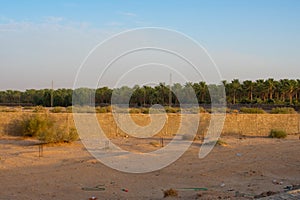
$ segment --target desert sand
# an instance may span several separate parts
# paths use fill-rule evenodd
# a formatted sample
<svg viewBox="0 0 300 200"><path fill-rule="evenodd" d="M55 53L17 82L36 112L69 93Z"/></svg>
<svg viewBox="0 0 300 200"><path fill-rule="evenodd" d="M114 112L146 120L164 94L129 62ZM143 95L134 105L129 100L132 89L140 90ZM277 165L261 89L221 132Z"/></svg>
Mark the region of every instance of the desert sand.
<svg viewBox="0 0 300 200"><path fill-rule="evenodd" d="M251 199L264 192L283 192L286 186L300 184L300 140L296 135L283 139L274 139L263 137L249 137L227 136L221 139L228 144L223 146L217 144L209 155L202 159L197 158L201 141L195 141L186 153L179 159L168 167L150 173L140 174L123 173L108 167L92 157L80 141L70 144L46 145L43 149L43 155L39 158L39 149L36 140L4 136L0 137L0 199L11 199L15 200L38 199L77 199L84 200L93 197L100 199L164 199L163 191L172 188L178 190L178 197L166 197L168 199ZM121 138L114 138L113 142L125 148L131 147L135 151L152 151L162 147L155 146L155 138L149 139ZM179 188L207 188L207 191L197 191Z"/></svg>

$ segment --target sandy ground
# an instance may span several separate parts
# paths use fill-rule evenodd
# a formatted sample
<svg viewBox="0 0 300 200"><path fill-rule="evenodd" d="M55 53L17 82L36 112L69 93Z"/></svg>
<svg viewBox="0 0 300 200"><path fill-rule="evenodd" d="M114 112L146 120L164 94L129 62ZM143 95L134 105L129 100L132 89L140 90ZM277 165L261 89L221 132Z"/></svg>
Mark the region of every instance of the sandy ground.
<svg viewBox="0 0 300 200"><path fill-rule="evenodd" d="M23 140L18 138L3 136L0 140L0 199L24 200L29 199L37 200L58 199L74 199L87 200L93 196L99 199L164 199L163 190L173 188L178 190L178 197L173 197L176 199L252 199L263 192L283 192L285 186L300 184L300 141L297 136L290 136L286 139L274 139L258 137L248 137L242 138L226 136L221 139L229 145L225 146L216 146L208 156L202 159L198 158L200 142L195 142L183 156L171 165L161 170L144 174L133 174L123 173L109 168L93 158L80 142L69 144L50 146L44 146L43 158L39 156L37 141L31 140ZM150 140L141 140L129 138L115 138L114 142L124 148L132 147L136 151L150 151L160 148L153 145ZM178 188L193 188L202 187L209 189L206 191L180 190ZM98 185L106 190L98 191L88 191Z"/></svg>

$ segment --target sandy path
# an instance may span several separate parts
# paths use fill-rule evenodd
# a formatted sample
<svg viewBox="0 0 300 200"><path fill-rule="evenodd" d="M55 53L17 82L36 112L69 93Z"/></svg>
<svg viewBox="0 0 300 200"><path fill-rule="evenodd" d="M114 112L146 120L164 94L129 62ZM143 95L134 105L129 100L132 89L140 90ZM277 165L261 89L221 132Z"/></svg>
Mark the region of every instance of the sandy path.
<svg viewBox="0 0 300 200"><path fill-rule="evenodd" d="M127 174L109 168L94 159L90 155L79 142L74 144L44 147L44 157L38 158L38 147L33 140L19 140L15 138L1 137L0 142L0 199L44 199L88 199L94 195L100 199L163 199L163 190L171 188L207 187L209 191L179 191L179 198L184 199L214 199L218 198L225 199L251 199L256 195L268 191L277 191L282 192L285 185L300 184L300 140L294 137L283 140L264 138L248 138L240 139L232 137L226 137L222 139L228 143L226 147L216 146L210 154L203 159L198 159L199 142L194 143L190 149L181 158L171 165L161 170L144 174ZM140 149L153 150L160 147L154 147L147 141L129 139L115 139L114 143L132 145ZM97 185L104 185L105 191L84 191L81 187L93 187ZM273 180L281 182L283 184L274 184ZM128 192L121 191L128 188Z"/></svg>

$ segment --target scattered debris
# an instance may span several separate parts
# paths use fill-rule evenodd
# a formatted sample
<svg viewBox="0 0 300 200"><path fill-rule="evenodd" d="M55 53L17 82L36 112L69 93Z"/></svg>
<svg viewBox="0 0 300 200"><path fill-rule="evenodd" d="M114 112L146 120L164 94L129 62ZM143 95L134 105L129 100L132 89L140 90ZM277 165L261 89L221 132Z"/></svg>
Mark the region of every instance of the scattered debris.
<svg viewBox="0 0 300 200"><path fill-rule="evenodd" d="M237 153L236 156L241 157L243 155L241 153Z"/></svg>
<svg viewBox="0 0 300 200"><path fill-rule="evenodd" d="M255 197L253 198L259 198L271 196L279 193L280 192L268 191L266 192L262 192L261 194L253 196Z"/></svg>
<svg viewBox="0 0 300 200"><path fill-rule="evenodd" d="M104 186L104 184L99 184L101 185L98 185L94 187L82 187L82 190L87 191L104 191L105 189L106 188L102 186Z"/></svg>
<svg viewBox="0 0 300 200"><path fill-rule="evenodd" d="M287 191L296 190L300 189L300 184L296 185L288 185L284 187L284 190Z"/></svg>
<svg viewBox="0 0 300 200"><path fill-rule="evenodd" d="M206 191L209 189L205 188L200 188L196 187L194 188L175 188L178 190L187 190L200 191Z"/></svg>
<svg viewBox="0 0 300 200"><path fill-rule="evenodd" d="M99 198L92 196L94 197L89 198L89 200L97 200Z"/></svg>
<svg viewBox="0 0 300 200"><path fill-rule="evenodd" d="M235 197L244 197L245 195L245 194L238 191L235 192Z"/></svg>
<svg viewBox="0 0 300 200"><path fill-rule="evenodd" d="M224 187L225 185L225 183L221 183L221 185L219 186Z"/></svg>
<svg viewBox="0 0 300 200"><path fill-rule="evenodd" d="M170 189L163 191L164 195L164 198L169 197L178 197L178 191L174 189L170 188Z"/></svg>
<svg viewBox="0 0 300 200"><path fill-rule="evenodd" d="M254 194L245 193L237 191L235 193L235 197L242 197L254 199L252 198L256 195Z"/></svg>
<svg viewBox="0 0 300 200"><path fill-rule="evenodd" d="M123 187L122 191L127 192L128 192L128 189L124 189Z"/></svg>
<svg viewBox="0 0 300 200"><path fill-rule="evenodd" d="M278 181L274 179L272 182L273 184L282 185L284 183L282 181Z"/></svg>

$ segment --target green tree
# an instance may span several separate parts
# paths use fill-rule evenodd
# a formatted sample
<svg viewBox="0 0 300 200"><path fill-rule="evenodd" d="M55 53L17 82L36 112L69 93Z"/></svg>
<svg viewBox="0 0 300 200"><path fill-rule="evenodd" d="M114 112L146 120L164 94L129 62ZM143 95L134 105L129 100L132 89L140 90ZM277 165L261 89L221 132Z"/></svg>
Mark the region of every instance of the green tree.
<svg viewBox="0 0 300 200"><path fill-rule="evenodd" d="M232 90L233 100L233 104L236 104L236 98L238 90L241 88L241 85L238 79L233 79L230 85L230 87Z"/></svg>
<svg viewBox="0 0 300 200"><path fill-rule="evenodd" d="M247 91L248 95L248 97L247 97L250 101L251 103L253 100L253 92L255 85L256 84L252 81L250 80L247 80L243 81L243 83L242 88Z"/></svg>

